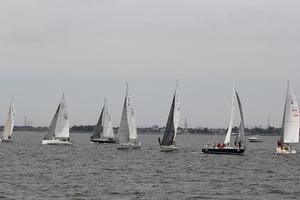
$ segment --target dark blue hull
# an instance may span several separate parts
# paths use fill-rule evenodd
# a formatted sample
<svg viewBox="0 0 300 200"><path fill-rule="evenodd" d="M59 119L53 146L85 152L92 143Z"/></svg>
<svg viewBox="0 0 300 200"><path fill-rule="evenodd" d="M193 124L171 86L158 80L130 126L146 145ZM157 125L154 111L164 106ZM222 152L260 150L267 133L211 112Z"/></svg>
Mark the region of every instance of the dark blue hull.
<svg viewBox="0 0 300 200"><path fill-rule="evenodd" d="M203 153L210 154L221 154L238 155L243 154L245 150L244 148L203 148L202 151Z"/></svg>

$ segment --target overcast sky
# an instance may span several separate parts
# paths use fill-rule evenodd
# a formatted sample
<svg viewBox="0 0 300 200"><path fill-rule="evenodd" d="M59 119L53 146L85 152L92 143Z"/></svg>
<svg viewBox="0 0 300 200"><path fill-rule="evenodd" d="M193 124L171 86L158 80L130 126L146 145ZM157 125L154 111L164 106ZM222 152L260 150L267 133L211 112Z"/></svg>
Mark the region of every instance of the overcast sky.
<svg viewBox="0 0 300 200"><path fill-rule="evenodd" d="M182 104L181 126L186 116L191 127L225 127L229 124L232 81L236 76L236 83L244 109L246 126L266 125L268 116L271 120L271 125L280 126L282 119L287 78L291 80L296 95L300 100L300 1L295 0L171 0L14 0L0 0L0 124L4 124L11 96L14 96L17 125L23 125L25 115L33 120L34 125L49 126L63 91L65 93L71 125L96 124L105 96L108 98L114 126L119 126L126 82L129 82L130 92L133 99L138 126L165 125L177 79L179 80L179 92Z"/></svg>

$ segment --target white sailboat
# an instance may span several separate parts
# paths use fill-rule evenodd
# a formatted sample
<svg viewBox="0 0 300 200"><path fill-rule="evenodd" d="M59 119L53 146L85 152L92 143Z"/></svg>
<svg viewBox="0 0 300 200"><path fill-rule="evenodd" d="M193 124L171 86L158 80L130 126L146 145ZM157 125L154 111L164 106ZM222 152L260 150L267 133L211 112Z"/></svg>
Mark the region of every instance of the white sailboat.
<svg viewBox="0 0 300 200"><path fill-rule="evenodd" d="M282 133L279 141L277 147L276 152L279 153L285 154L296 153L296 150L292 149L291 144L300 142L299 141L299 113L298 104L294 93L288 81L287 84L287 92L285 102L283 118Z"/></svg>
<svg viewBox="0 0 300 200"><path fill-rule="evenodd" d="M210 146L209 144L208 148L203 148L202 151L203 153L218 154L240 154L244 153L246 147L245 144L244 134L245 132L244 119L242 107L240 99L238 93L235 88L235 84L233 84L233 91L231 105L231 114L230 121L227 133L225 138L224 143L220 144L216 146ZM235 118L234 114L235 112L236 102L237 100L240 116L240 124L239 131L236 135L236 136L235 140L233 144L231 144L231 136L233 135L232 131L234 119Z"/></svg>
<svg viewBox="0 0 300 200"><path fill-rule="evenodd" d="M2 134L1 141L4 142L11 142L12 140L11 138L14 126L15 120L15 107L14 109L13 99L10 104L9 109L6 120L5 126Z"/></svg>
<svg viewBox="0 0 300 200"><path fill-rule="evenodd" d="M139 149L141 145L141 144L138 139L137 132L137 130L135 118L134 111L132 103L132 100L130 96L128 96L128 83L126 86L126 94L124 102L123 108L120 125L118 132L118 144L117 149Z"/></svg>
<svg viewBox="0 0 300 200"><path fill-rule="evenodd" d="M63 95L55 114L50 125L47 133L42 141L42 144L56 145L59 144L71 144L69 136L69 123L67 110L67 106L65 100L64 95Z"/></svg>
<svg viewBox="0 0 300 200"><path fill-rule="evenodd" d="M158 138L160 146L160 151L162 151L166 152L171 151L178 150L178 148L176 145L175 138L176 140L177 130L179 125L180 113L180 100L178 96L177 91L178 83L176 89L177 90L175 90L168 119L164 133L162 141L160 141L160 138Z"/></svg>
<svg viewBox="0 0 300 200"><path fill-rule="evenodd" d="M97 142L98 143L116 143L116 141L113 129L111 120L111 116L108 109L107 104L107 100L105 99L104 105L102 109L101 114L97 123L96 128L95 126L95 131L91 137L91 142L93 143Z"/></svg>

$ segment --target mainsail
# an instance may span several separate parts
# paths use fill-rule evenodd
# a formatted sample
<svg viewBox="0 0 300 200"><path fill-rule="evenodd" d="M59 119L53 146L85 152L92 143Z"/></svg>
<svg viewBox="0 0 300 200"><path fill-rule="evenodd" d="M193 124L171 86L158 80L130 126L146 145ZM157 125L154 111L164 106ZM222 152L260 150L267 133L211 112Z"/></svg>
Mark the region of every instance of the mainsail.
<svg viewBox="0 0 300 200"><path fill-rule="evenodd" d="M240 123L240 130L238 135L241 139L243 143L246 140L244 139L245 129L244 118L243 114L242 105L237 91L235 91L235 93L236 95L239 108L241 122Z"/></svg>
<svg viewBox="0 0 300 200"><path fill-rule="evenodd" d="M283 135L282 139L284 143L298 143L299 141L299 115L298 104L296 98L292 89L289 84L289 80L287 86L287 95L286 95L284 111L283 124L282 131Z"/></svg>
<svg viewBox="0 0 300 200"><path fill-rule="evenodd" d="M161 142L161 145L168 146L174 144L177 132L177 129L179 125L180 111L180 101L176 91L175 91L172 102L171 108L169 114L168 119L164 133L163 138Z"/></svg>
<svg viewBox="0 0 300 200"><path fill-rule="evenodd" d="M235 89L233 85L232 101L231 102L231 114L230 121L226 136L224 142L224 144L230 144L230 140L231 136L233 123L234 119L235 107Z"/></svg>
<svg viewBox="0 0 300 200"><path fill-rule="evenodd" d="M105 100L104 105L102 109L101 114L97 123L96 128L95 126L95 131L91 138L92 139L100 138L102 134L104 138L114 138L114 134L111 119L111 117L107 106L106 99Z"/></svg>
<svg viewBox="0 0 300 200"><path fill-rule="evenodd" d="M44 138L44 140L48 140L54 137L59 138L68 138L69 136L69 123L67 111L67 108L64 96L64 94L60 103L52 120L47 133Z"/></svg>
<svg viewBox="0 0 300 200"><path fill-rule="evenodd" d="M10 106L9 105L9 110L7 116L5 126L3 131L2 138L7 139L9 139L12 134L14 126L15 120L15 110L13 102L13 101L12 99Z"/></svg>
<svg viewBox="0 0 300 200"><path fill-rule="evenodd" d="M118 142L121 143L127 143L130 141L135 142L137 139L137 131L135 118L134 111L131 98L132 97L128 96L128 86L127 84L126 90L126 94L123 107L120 125L118 133Z"/></svg>

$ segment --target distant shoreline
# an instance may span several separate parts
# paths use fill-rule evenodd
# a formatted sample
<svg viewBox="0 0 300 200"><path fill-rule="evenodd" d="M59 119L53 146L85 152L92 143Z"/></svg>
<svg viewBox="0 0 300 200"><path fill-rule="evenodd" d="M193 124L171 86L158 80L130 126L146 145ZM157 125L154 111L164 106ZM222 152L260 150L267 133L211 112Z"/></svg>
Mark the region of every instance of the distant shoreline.
<svg viewBox="0 0 300 200"><path fill-rule="evenodd" d="M217 129L209 128L192 128L184 129L180 127L178 129L178 135L190 134L195 135L225 135L228 129L224 128L215 128ZM281 128L270 127L266 129L264 128L256 127L254 128L244 130L246 131L245 135L271 135L277 136L275 135L280 135L281 131ZM164 131L164 127L152 126L154 127L148 127L138 128L137 130L139 135L140 134L156 134L158 135L163 133ZM96 126L90 125L83 125L79 126L73 126L70 128L70 132L73 133L93 133L94 131L94 127ZM15 126L13 131L25 131L42 132L46 132L48 129L48 127L43 127L23 126ZM233 134L234 133L238 132L238 128L234 126L233 130ZM118 131L118 127L114 127L114 132L117 133ZM0 131L3 131L4 126L0 126Z"/></svg>

